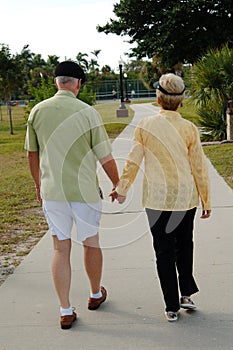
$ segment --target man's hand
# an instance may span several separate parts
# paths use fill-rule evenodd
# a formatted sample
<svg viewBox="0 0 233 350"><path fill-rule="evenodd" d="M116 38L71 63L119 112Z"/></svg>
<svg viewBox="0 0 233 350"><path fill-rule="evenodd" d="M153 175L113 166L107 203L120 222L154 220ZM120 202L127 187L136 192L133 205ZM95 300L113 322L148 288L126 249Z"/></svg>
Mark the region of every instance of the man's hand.
<svg viewBox="0 0 233 350"><path fill-rule="evenodd" d="M36 194L37 200L38 200L41 205L42 203L42 199L40 193L40 187L36 186Z"/></svg>
<svg viewBox="0 0 233 350"><path fill-rule="evenodd" d="M110 198L111 196L111 202L115 202L113 201L118 198L118 194L116 190L115 191L115 187L109 195Z"/></svg>
<svg viewBox="0 0 233 350"><path fill-rule="evenodd" d="M204 219L209 218L211 215L211 210L202 210L202 213L201 218Z"/></svg>

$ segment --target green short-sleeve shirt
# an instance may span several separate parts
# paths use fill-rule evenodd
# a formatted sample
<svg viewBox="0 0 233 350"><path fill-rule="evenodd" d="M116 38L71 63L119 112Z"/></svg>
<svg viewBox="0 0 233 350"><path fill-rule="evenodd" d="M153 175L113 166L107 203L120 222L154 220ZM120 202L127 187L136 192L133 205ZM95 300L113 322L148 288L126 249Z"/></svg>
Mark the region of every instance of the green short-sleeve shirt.
<svg viewBox="0 0 233 350"><path fill-rule="evenodd" d="M96 110L82 101L78 100L72 92L64 90L60 90L52 97L38 104L32 109L28 119L25 143L25 149L29 151L39 151L40 157L41 181L41 197L46 200L70 201L79 202L97 202L99 199L98 180L96 175L97 161L98 160L108 155L112 152L112 147L100 116Z"/></svg>

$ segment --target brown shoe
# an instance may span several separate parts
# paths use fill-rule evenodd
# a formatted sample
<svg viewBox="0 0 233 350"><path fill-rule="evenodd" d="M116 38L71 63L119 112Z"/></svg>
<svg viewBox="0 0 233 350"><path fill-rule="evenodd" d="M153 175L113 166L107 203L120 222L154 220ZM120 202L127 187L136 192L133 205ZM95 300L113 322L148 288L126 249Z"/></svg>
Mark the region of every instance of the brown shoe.
<svg viewBox="0 0 233 350"><path fill-rule="evenodd" d="M62 316L60 317L60 321L61 329L69 329L71 328L73 323L77 318L77 314L73 311L73 314L71 315Z"/></svg>
<svg viewBox="0 0 233 350"><path fill-rule="evenodd" d="M88 303L88 309L90 310L94 310L98 309L101 304L105 301L107 296L107 292L105 288L102 285L101 287L102 297L100 298L91 298L90 296Z"/></svg>

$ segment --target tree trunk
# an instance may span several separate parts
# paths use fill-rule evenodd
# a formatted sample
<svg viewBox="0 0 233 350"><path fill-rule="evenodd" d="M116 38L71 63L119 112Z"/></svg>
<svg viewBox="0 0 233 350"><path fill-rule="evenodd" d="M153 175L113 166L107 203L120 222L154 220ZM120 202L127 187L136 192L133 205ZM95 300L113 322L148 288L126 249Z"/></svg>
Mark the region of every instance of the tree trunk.
<svg viewBox="0 0 233 350"><path fill-rule="evenodd" d="M9 116L10 128L10 134L13 135L13 127L12 114L12 110L11 105L9 100L7 103L7 108Z"/></svg>

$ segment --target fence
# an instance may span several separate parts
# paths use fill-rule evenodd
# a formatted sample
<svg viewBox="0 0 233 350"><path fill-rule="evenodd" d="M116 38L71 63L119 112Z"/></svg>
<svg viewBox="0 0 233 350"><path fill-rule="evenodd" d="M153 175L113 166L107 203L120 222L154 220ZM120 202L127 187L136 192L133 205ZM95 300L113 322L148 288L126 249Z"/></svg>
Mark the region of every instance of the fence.
<svg viewBox="0 0 233 350"><path fill-rule="evenodd" d="M113 91L116 91L116 98L120 100L120 81L118 80L105 80L105 81L94 83L89 82L88 84L88 88L92 89L93 93L97 94L96 95L96 101L105 100L110 100L114 98L113 93ZM124 94L124 98L134 99L141 98L151 98L155 97L155 90L150 90L146 89L142 82L140 80L134 79L124 79L123 84Z"/></svg>

